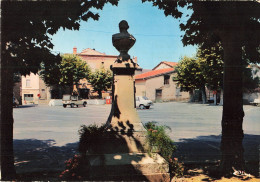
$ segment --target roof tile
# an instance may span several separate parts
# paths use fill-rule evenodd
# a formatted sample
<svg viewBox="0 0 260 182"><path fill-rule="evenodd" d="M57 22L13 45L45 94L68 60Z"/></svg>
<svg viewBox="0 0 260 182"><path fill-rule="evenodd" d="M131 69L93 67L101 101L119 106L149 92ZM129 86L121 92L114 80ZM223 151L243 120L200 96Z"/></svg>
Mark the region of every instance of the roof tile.
<svg viewBox="0 0 260 182"><path fill-rule="evenodd" d="M136 75L135 76L135 80L145 79L151 77L157 76L163 74L170 73L168 72L173 72L174 70L174 68L166 68L164 69L154 70L144 73Z"/></svg>

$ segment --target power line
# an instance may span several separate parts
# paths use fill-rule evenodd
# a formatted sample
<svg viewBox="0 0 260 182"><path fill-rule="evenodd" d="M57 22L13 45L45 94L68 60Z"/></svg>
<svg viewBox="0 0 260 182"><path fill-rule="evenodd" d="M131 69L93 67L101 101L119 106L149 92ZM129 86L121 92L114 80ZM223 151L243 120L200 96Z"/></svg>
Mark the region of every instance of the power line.
<svg viewBox="0 0 260 182"><path fill-rule="evenodd" d="M170 35L156 34L137 34L139 33L133 35L144 36L159 37L179 37L182 35L178 34L180 35ZM97 30L82 29L80 30L82 30L90 32L105 33L109 34L113 34L116 32L109 32Z"/></svg>

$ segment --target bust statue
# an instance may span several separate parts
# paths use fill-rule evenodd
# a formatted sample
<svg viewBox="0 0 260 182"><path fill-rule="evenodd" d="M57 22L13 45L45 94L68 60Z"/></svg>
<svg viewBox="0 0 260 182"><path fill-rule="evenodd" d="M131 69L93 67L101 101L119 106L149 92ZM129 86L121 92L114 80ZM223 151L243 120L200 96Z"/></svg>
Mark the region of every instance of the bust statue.
<svg viewBox="0 0 260 182"><path fill-rule="evenodd" d="M130 55L128 53L129 49L134 45L136 40L132 35L128 33L127 29L129 28L127 21L123 20L119 23L119 27L120 33L114 34L112 37L113 46L120 52L120 54L117 61L123 62L128 60L130 59Z"/></svg>

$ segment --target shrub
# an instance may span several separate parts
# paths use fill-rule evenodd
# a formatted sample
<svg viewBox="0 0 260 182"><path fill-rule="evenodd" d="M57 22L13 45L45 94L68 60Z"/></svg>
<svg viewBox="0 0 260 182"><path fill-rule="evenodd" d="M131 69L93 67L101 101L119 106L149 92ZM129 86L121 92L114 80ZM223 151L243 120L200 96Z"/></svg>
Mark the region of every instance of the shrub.
<svg viewBox="0 0 260 182"><path fill-rule="evenodd" d="M172 177L174 176L179 177L183 175L184 169L183 164L179 163L177 158L173 158L173 154L176 149L176 145L175 147L174 142L168 135L166 130L171 131L170 127L166 126L158 126L156 122L149 122L145 124L145 128L147 129L147 143L148 141L150 147L150 151L148 152L156 152L158 151L159 153L169 164L170 173Z"/></svg>
<svg viewBox="0 0 260 182"><path fill-rule="evenodd" d="M86 157L86 153L89 149L99 145L99 144L106 133L107 133L105 128L104 125L100 126L98 126L94 124L95 125L88 125L90 126L82 125L80 128L78 132L80 136L79 148L78 149L80 154L75 155L74 157L66 161L65 162L65 169L59 176L61 180L74 180L72 181L81 180L89 180L89 163Z"/></svg>
<svg viewBox="0 0 260 182"><path fill-rule="evenodd" d="M94 125L90 125L88 126L82 125L79 131L80 139L79 146L79 150L80 154L76 155L71 159L65 161L66 169L61 173L60 178L63 180L88 180L91 175L89 172L89 165L88 161L86 157L86 153L91 149L93 150L92 152L98 151L99 147L102 143L105 137L115 137L118 133L114 131L107 132L105 125L100 126ZM144 125L147 130L147 140L150 147L149 151L150 153L157 152L169 163L169 166L171 177L175 176L178 177L182 176L184 169L181 163L179 163L177 158L173 158L173 154L176 149L176 147L173 143L166 131L171 129L167 126L158 126L156 122L149 122ZM118 139L117 137L112 139Z"/></svg>
<svg viewBox="0 0 260 182"><path fill-rule="evenodd" d="M84 176L86 176L86 172L88 171L85 171L86 167L86 163L87 164L85 159L84 156L77 154L72 158L64 162L65 164L65 170L59 175L60 179L65 180L80 180L84 179Z"/></svg>
<svg viewBox="0 0 260 182"><path fill-rule="evenodd" d="M100 126L100 127L94 124L95 125L88 125L90 126L82 125L78 132L80 136L79 147L79 152L84 155L88 150L89 149L94 147L98 145L102 140L103 136L107 134L106 130L105 125Z"/></svg>

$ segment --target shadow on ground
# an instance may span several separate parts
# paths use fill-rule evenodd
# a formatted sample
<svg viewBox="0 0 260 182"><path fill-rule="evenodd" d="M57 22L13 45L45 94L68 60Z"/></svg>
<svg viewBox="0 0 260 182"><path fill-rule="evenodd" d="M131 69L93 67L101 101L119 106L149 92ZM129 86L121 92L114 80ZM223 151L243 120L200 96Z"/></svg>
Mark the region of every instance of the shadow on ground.
<svg viewBox="0 0 260 182"><path fill-rule="evenodd" d="M19 105L16 107L13 108L15 109L19 109L26 108L35 107L39 106L35 104L32 104L28 105Z"/></svg>
<svg viewBox="0 0 260 182"><path fill-rule="evenodd" d="M220 144L221 140L221 136L210 135L208 136L200 136L195 138L189 139L181 139L180 142L176 142L177 150L174 156L178 158L180 162L183 162L186 168L191 170L187 174L191 176L194 176L202 174L207 174L213 181L219 177L216 173L221 157ZM243 142L244 150L244 156L246 164L246 172L255 176L259 176L259 153L260 139L260 135L253 135L245 134Z"/></svg>
<svg viewBox="0 0 260 182"><path fill-rule="evenodd" d="M61 171L65 169L64 161L74 156L78 149L78 143L70 143L64 146L58 147L59 146L54 146L55 142L54 140L45 140L28 139L24 140L14 140L14 146L15 166L18 176L22 180L53 180L57 179Z"/></svg>
<svg viewBox="0 0 260 182"><path fill-rule="evenodd" d="M71 143L60 147L54 146L55 142L54 140L40 140L28 139L26 140L14 140L14 146L15 164L19 179L24 180L57 180L59 173L65 169L64 161L74 156L78 150L78 143ZM201 136L191 139L183 139L179 142L174 143L178 146L178 148L174 156L178 158L180 162L184 162L185 167L190 170L186 172L186 177L188 177L205 174L210 178L205 178L206 181L213 181L218 178L215 173L219 162L221 158L220 146L221 136L215 136L211 135L209 136ZM255 176L259 176L259 157L260 135L251 135L245 134L243 143L245 152L244 153L245 160L246 162L247 172Z"/></svg>

